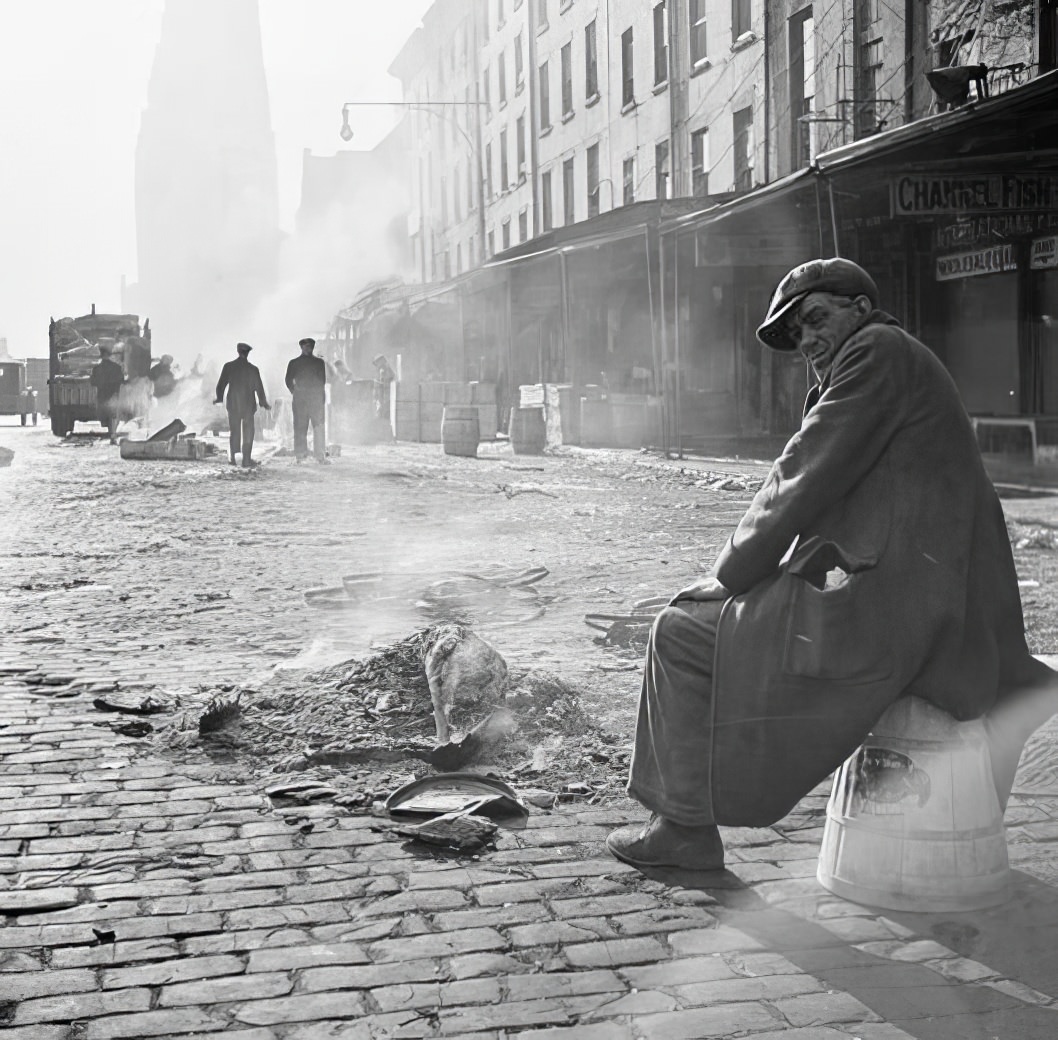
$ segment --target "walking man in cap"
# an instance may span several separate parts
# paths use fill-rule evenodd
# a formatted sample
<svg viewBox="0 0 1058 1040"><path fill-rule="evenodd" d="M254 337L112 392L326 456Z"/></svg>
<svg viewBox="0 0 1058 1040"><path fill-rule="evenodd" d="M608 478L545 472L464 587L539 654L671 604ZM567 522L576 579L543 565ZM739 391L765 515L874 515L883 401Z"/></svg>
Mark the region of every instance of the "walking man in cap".
<svg viewBox="0 0 1058 1040"><path fill-rule="evenodd" d="M326 366L323 359L314 355L315 340L307 337L299 341L301 354L289 362L286 372L285 383L292 396L292 414L294 435L295 457L300 464L308 455L307 433L310 422L312 426L313 452L318 463L327 464L325 432L326 386Z"/></svg>
<svg viewBox="0 0 1058 1040"><path fill-rule="evenodd" d="M121 389L125 382L125 376L122 366L112 359L113 347L108 344L99 344L100 361L93 367L88 380L96 392L97 421L106 426L110 443L115 445Z"/></svg>
<svg viewBox="0 0 1058 1040"><path fill-rule="evenodd" d="M376 370L373 389L373 398L376 417L385 420L387 426L391 426L392 421L391 406L391 385L397 377L384 354L378 354L371 360Z"/></svg>
<svg viewBox="0 0 1058 1040"><path fill-rule="evenodd" d="M917 695L962 721L985 715L999 803L1005 807L1024 740L1056 710L1055 674L1028 654L1014 563L1000 503L982 464L974 433L951 377L935 355L878 307L878 289L866 271L844 258L804 263L782 278L757 337L772 350L802 353L819 381L809 392L800 429L786 446L707 576L682 589L656 618L649 641L628 791L654 814L648 824L611 833L607 844L615 856L637 867L721 868L725 852L716 825L766 826L778 820L857 748L886 709L901 695Z"/></svg>
<svg viewBox="0 0 1058 1040"><path fill-rule="evenodd" d="M252 347L248 344L240 342L237 346L237 358L227 362L222 367L215 395L215 403L222 403L227 390L226 406L229 420L229 462L234 465L236 456L241 450L243 468L251 468L259 465L251 458L255 432L255 412L258 405L265 410L269 408L259 369L247 359Z"/></svg>

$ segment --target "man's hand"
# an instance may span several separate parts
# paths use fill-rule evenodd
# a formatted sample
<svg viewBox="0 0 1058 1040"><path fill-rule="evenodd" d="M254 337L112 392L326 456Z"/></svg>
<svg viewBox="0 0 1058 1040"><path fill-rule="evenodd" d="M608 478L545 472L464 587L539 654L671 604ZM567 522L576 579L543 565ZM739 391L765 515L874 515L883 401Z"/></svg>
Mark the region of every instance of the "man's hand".
<svg viewBox="0 0 1058 1040"><path fill-rule="evenodd" d="M695 582L681 590L668 602L671 607L682 601L694 601L698 602L715 601L722 601L731 597L732 593L713 576L709 576Z"/></svg>

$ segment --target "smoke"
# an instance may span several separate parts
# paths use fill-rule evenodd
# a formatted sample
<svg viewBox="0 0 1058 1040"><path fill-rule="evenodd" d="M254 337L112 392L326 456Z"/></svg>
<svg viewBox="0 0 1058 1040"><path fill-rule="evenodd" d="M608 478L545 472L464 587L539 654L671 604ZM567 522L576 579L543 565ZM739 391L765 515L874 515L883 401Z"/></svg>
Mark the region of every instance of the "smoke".
<svg viewBox="0 0 1058 1040"><path fill-rule="evenodd" d="M285 394L282 383L287 361L299 353L298 340L307 335L323 339L338 311L352 301L365 284L399 273L402 260L393 236L394 225L406 214L405 193L401 178L377 176L359 179L355 198L332 200L323 210L306 216L281 248L278 286L259 303L239 338L255 346L254 362L260 366L269 394ZM357 373L368 378L372 373Z"/></svg>
<svg viewBox="0 0 1058 1040"><path fill-rule="evenodd" d="M406 193L402 175L367 161L355 168L355 182L350 180L355 167L338 156L317 162L338 162L343 179L331 187L332 197L310 204L303 200L296 231L279 242L275 286L262 294L243 320L227 319L226 324L200 328L194 344L173 343L164 328L155 327L154 353L171 352L185 371L192 367L191 348L201 357L194 367L207 369L201 396L211 401L220 365L236 356L235 345L241 340L254 346L250 360L260 368L270 401L287 395L283 382L287 362L299 353L298 340L309 335L318 340L317 354L322 354L327 333L338 311L352 301L365 284L401 273L403 254L397 228L406 239ZM193 408L193 399L183 395L175 402L159 403L157 414L182 419L194 428L186 415L170 415L172 404ZM257 243L227 241L232 255L246 255ZM209 418L205 409L194 413L195 422ZM366 379L372 373L356 373Z"/></svg>

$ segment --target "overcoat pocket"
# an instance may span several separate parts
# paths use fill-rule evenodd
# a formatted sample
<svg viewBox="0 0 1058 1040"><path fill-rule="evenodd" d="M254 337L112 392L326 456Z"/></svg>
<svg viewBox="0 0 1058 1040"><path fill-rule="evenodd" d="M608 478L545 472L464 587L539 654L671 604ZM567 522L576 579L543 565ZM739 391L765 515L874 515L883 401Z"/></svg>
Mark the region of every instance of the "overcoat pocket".
<svg viewBox="0 0 1058 1040"><path fill-rule="evenodd" d="M784 658L784 671L791 676L859 684L877 681L888 677L893 669L887 625L884 618L878 616L878 603L872 587L876 575L868 569L849 574L837 586L819 588L806 578L789 572L781 579L791 584L789 609Z"/></svg>

